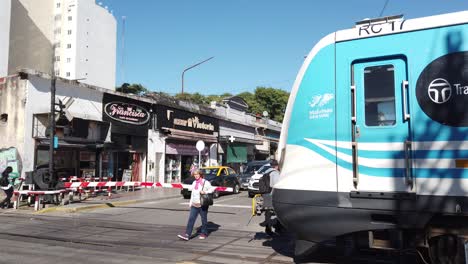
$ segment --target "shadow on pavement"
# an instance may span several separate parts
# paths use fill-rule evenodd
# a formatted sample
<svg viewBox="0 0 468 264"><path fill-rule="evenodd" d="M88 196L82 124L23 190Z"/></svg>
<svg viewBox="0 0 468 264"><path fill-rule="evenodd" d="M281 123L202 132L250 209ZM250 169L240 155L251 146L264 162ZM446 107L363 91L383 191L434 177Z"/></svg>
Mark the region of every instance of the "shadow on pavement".
<svg viewBox="0 0 468 264"><path fill-rule="evenodd" d="M279 233L275 232L270 235L264 232L257 232L252 240L265 240L262 244L263 246L272 248L275 252L281 255L292 258L294 259L294 263L338 263L337 257L338 253L334 244L326 243L319 245L316 251L312 254L306 257L300 258L295 257L294 254L295 240L293 235L284 231Z"/></svg>
<svg viewBox="0 0 468 264"><path fill-rule="evenodd" d="M212 235L210 234L217 231L218 230L219 230L220 225L217 224L210 221L208 221L207 226L208 232L208 236ZM196 231L199 235L201 232L201 226L197 228Z"/></svg>

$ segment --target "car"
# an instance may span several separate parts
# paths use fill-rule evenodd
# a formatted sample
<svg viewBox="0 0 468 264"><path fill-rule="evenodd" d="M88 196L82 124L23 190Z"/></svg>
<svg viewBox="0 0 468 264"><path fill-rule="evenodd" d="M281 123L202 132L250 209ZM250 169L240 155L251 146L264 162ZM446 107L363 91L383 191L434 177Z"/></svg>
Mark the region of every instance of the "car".
<svg viewBox="0 0 468 264"><path fill-rule="evenodd" d="M248 189L248 186L251 176L255 174L255 172L259 170L263 165L268 164L269 164L269 160L258 160L254 161L251 161L246 164L245 168L241 173L239 177L239 180L241 184L241 188L244 189Z"/></svg>
<svg viewBox="0 0 468 264"><path fill-rule="evenodd" d="M216 186L229 187L233 188L233 192L236 194L239 193L241 184L239 181L238 176L234 169L226 166L213 166L209 167L204 167L200 169L204 175L206 180L210 182L212 186ZM191 195L191 191L185 188L184 187L181 191L182 196L186 199L189 199ZM192 184L195 179L194 177L189 177L183 181L183 184ZM218 198L221 193L218 191L213 192L213 198Z"/></svg>
<svg viewBox="0 0 468 264"><path fill-rule="evenodd" d="M249 181L248 188L248 196L249 198L253 198L255 195L259 193L259 181L260 179L266 171L271 168L270 164L268 163L258 169L250 179Z"/></svg>

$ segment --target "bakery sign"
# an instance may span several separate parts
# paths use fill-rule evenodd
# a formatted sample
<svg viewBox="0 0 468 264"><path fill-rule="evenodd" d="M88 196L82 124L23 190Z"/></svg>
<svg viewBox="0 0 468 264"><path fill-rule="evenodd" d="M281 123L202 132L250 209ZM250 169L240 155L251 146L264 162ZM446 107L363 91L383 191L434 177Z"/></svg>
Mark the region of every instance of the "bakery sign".
<svg viewBox="0 0 468 264"><path fill-rule="evenodd" d="M122 122L131 124L140 125L147 123L150 117L149 112L144 108L137 105L127 103L119 102L110 102L105 105L104 110L105 114L112 119Z"/></svg>

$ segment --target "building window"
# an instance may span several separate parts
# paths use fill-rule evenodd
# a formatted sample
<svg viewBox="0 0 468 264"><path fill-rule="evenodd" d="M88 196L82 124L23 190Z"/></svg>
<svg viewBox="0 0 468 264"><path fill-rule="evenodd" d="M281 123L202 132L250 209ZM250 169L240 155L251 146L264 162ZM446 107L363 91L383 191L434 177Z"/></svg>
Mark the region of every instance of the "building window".
<svg viewBox="0 0 468 264"><path fill-rule="evenodd" d="M61 16L62 15L59 14L55 15L55 21L61 20Z"/></svg>
<svg viewBox="0 0 468 264"><path fill-rule="evenodd" d="M70 72L66 72L66 77L70 77L71 73L70 75Z"/></svg>
<svg viewBox="0 0 468 264"><path fill-rule="evenodd" d="M68 16L68 21L72 21L72 16Z"/></svg>
<svg viewBox="0 0 468 264"><path fill-rule="evenodd" d="M55 61L58 62L60 61L60 56L55 56Z"/></svg>
<svg viewBox="0 0 468 264"><path fill-rule="evenodd" d="M56 70L55 73L56 76L59 76L60 75L60 71L58 70Z"/></svg>
<svg viewBox="0 0 468 264"><path fill-rule="evenodd" d="M55 48L60 48L61 46L60 42L58 42L55 44Z"/></svg>
<svg viewBox="0 0 468 264"><path fill-rule="evenodd" d="M71 58L67 58L67 63L70 63L71 62Z"/></svg>
<svg viewBox="0 0 468 264"><path fill-rule="evenodd" d="M61 4L60 3L56 3L56 7L59 8L61 7Z"/></svg>
<svg viewBox="0 0 468 264"><path fill-rule="evenodd" d="M8 120L8 114L6 113L4 113L0 115L0 124L6 124Z"/></svg>
<svg viewBox="0 0 468 264"><path fill-rule="evenodd" d="M55 34L60 34L61 32L61 28L56 28L54 31Z"/></svg>
<svg viewBox="0 0 468 264"><path fill-rule="evenodd" d="M70 49L71 48L71 44L67 44L67 48Z"/></svg>
<svg viewBox="0 0 468 264"><path fill-rule="evenodd" d="M70 35L72 34L72 30L67 30L67 34Z"/></svg>

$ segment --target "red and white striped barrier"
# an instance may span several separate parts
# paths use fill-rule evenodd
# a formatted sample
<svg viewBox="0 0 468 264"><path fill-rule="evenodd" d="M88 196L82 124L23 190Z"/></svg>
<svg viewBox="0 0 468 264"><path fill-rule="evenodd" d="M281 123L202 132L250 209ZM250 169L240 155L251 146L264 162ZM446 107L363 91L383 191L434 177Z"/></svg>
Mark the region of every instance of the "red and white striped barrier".
<svg viewBox="0 0 468 264"><path fill-rule="evenodd" d="M62 190L40 191L22 190L18 191L14 191L14 200L13 207L14 209L18 209L21 195L34 196L34 204L35 202L34 208L36 211L40 209L40 205L42 204L42 200L44 195L52 195L57 198L57 202L59 201L58 196L62 196L62 202L66 202L65 201L63 196L71 191L63 189Z"/></svg>
<svg viewBox="0 0 468 264"><path fill-rule="evenodd" d="M101 187L138 187L153 188L160 187L165 188L188 189L190 190L192 187L192 185L175 183L162 183L156 182L158 183L148 182L114 182L109 181L105 182L64 182L64 188L78 188ZM233 188L229 187L214 186L216 191L229 192L233 192Z"/></svg>

